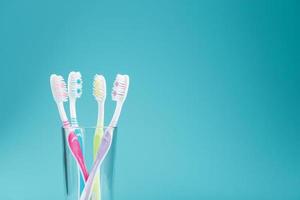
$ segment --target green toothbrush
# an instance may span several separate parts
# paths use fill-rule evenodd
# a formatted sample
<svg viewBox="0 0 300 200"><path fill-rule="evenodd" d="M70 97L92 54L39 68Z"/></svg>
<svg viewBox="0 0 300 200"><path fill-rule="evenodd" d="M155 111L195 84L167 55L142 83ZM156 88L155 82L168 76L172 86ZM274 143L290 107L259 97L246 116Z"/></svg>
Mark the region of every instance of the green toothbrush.
<svg viewBox="0 0 300 200"><path fill-rule="evenodd" d="M102 140L104 125L104 107L106 96L106 81L104 77L104 76L96 74L94 78L93 89L93 93L96 100L98 104L98 114L97 125L94 136L93 151L94 159L95 161L96 157L100 144ZM101 189L100 182L100 169L99 169L96 175L93 190L93 200L100 200L101 198L101 192L100 187Z"/></svg>

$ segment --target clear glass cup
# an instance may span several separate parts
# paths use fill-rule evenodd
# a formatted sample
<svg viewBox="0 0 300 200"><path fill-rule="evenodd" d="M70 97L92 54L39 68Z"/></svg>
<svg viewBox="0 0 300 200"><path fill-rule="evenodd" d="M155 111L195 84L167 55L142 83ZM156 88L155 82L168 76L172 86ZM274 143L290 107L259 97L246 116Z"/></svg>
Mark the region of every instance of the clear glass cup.
<svg viewBox="0 0 300 200"><path fill-rule="evenodd" d="M113 200L113 194L114 186L113 182L114 176L114 163L116 150L117 138L117 127L112 128L113 132L113 139L112 144L109 151L104 160L100 168L99 182L98 189L94 187L92 193L91 200ZM66 196L66 200L80 200L80 192L82 189L80 178L80 173L78 169L77 164L75 160L72 155L67 143L67 133L71 130L69 129L62 128L63 159L64 176ZM72 128L72 129L78 137L82 146L82 151L85 159L85 163L87 167L88 171L90 171L92 167L94 160L94 150L94 136L97 130L102 135L107 127L102 128L90 127L79 127L77 128ZM95 192L98 190L100 192ZM98 193L98 195L95 194Z"/></svg>

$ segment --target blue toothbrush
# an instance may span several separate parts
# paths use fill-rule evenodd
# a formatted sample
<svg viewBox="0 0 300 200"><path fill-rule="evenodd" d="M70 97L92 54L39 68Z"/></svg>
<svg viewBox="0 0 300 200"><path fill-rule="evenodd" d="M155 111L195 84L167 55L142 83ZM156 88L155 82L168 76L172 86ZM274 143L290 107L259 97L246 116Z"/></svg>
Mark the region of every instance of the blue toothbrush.
<svg viewBox="0 0 300 200"><path fill-rule="evenodd" d="M84 144L82 131L79 127L77 119L76 110L76 99L81 97L82 91L82 80L80 72L70 72L68 79L68 91L70 106L71 125L75 128L75 134L77 135L78 141L82 150L82 151L84 155ZM78 196L79 198L84 188L85 184L84 178L80 172L79 168L78 171Z"/></svg>

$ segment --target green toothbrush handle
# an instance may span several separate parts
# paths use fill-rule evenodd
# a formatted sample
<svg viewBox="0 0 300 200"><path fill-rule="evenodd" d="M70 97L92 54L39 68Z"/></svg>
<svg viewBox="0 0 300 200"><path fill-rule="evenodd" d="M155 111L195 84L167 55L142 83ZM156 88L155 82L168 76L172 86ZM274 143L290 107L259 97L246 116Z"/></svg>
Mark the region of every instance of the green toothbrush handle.
<svg viewBox="0 0 300 200"><path fill-rule="evenodd" d="M95 161L96 157L102 138L103 134L103 128L96 128L96 131L94 136L94 140L93 153L94 159ZM96 175L95 180L93 191L93 200L101 200L101 193L100 186L101 188L100 179L100 169L99 169Z"/></svg>

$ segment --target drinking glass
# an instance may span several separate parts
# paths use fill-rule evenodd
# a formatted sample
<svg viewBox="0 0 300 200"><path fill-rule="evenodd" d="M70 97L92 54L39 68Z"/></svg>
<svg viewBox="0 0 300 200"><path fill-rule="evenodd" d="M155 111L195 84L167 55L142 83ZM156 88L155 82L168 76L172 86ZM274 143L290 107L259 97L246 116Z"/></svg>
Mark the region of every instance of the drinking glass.
<svg viewBox="0 0 300 200"><path fill-rule="evenodd" d="M63 160L63 163L66 200L80 200L80 191L83 186L81 186L80 175L79 168L71 152L67 143L67 135L70 130L71 129L78 137L84 157L87 168L90 172L94 161L94 137L96 130L99 131L103 134L107 127L100 128L92 127L79 127L75 128L70 128L62 128ZM100 182L98 190L100 194L99 199L95 198L95 195L97 188L92 190L91 200L113 200L113 194L114 186L113 182L114 178L114 165L116 149L117 139L117 128L111 128L113 132L113 141L108 153L103 161L102 165L100 167L100 173L99 180Z"/></svg>

